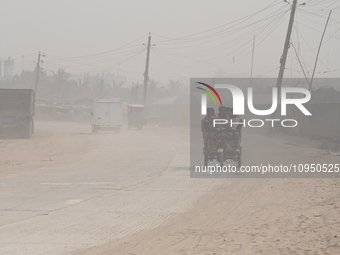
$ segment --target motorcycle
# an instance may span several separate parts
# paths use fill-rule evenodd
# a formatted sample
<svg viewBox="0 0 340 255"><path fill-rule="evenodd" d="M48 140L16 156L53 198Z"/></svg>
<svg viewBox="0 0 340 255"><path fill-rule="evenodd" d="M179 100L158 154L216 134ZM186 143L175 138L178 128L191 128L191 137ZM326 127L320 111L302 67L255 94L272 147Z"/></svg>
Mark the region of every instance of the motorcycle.
<svg viewBox="0 0 340 255"><path fill-rule="evenodd" d="M212 132L214 138L208 140L208 148L204 148L204 166L208 166L209 161L217 160L222 168L226 162L226 164L233 162L237 162L238 167L241 167L241 163L242 147L237 148L238 146L238 141L234 137L233 131L229 129L225 128L215 128Z"/></svg>

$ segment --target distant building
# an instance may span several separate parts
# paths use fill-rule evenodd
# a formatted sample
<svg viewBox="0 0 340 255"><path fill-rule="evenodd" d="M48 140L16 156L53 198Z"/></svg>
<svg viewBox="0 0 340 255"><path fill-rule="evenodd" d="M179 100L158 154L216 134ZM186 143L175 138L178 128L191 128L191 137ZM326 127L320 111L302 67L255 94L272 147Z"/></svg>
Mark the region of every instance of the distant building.
<svg viewBox="0 0 340 255"><path fill-rule="evenodd" d="M8 60L5 60L4 63L4 73L3 77L13 77L15 73L15 61L9 57L8 56Z"/></svg>

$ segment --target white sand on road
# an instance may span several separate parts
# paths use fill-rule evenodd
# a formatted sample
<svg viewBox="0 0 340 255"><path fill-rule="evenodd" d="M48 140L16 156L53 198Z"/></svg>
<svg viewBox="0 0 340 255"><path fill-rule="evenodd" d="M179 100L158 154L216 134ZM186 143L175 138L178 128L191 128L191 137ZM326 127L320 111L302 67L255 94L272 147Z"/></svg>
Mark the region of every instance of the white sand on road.
<svg viewBox="0 0 340 255"><path fill-rule="evenodd" d="M0 140L0 254L211 254L337 254L339 250L339 179L189 179L189 130L185 128L156 128L148 127L144 130L123 130L121 134L103 133L92 135L88 125L39 122L36 126L36 133L32 140ZM320 153L317 142L302 138L282 137L270 139L255 135L243 134L244 164L256 164L267 155L266 160L274 164L282 161L307 163L314 162L340 163L340 158Z"/></svg>
<svg viewBox="0 0 340 255"><path fill-rule="evenodd" d="M189 153L188 130L184 128L168 129L148 128L144 130L123 130L121 134L106 132L92 135L88 125L53 123L42 122L36 124L36 133L32 140L1 140L1 167L0 192L1 196L0 209L0 254L58 254L80 248L95 246L140 230L154 227L162 223L179 212L183 212L192 205L201 196L208 193L217 185L221 184L224 180L195 180L188 178Z"/></svg>

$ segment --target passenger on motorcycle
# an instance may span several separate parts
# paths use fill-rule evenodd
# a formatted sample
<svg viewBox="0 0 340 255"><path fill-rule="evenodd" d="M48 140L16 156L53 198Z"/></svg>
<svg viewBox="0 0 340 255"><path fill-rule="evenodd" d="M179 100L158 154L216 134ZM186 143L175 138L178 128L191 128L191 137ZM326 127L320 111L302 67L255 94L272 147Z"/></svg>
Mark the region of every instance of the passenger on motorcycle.
<svg viewBox="0 0 340 255"><path fill-rule="evenodd" d="M218 114L216 118L217 119L221 119L226 120L229 122L226 124L216 124L216 127L219 128L224 128L228 129L230 127L229 123L230 119L230 116L228 112L228 107L222 106L221 107L220 105Z"/></svg>
<svg viewBox="0 0 340 255"><path fill-rule="evenodd" d="M237 124L232 125L232 129L233 135L235 140L237 140L237 152L239 152L240 145L241 133L241 129L243 125L243 121L238 115L234 115L233 112L233 108L228 108L228 113L233 123L239 123Z"/></svg>
<svg viewBox="0 0 340 255"><path fill-rule="evenodd" d="M228 111L228 107L222 106L220 106L219 109L218 116L217 114L217 119L227 119L229 118Z"/></svg>
<svg viewBox="0 0 340 255"><path fill-rule="evenodd" d="M226 124L216 124L215 128L225 129L226 136L233 137L232 128L231 130L230 122L229 107L221 106L219 108L219 112L217 117L215 118L220 119L224 119L228 121L228 123Z"/></svg>

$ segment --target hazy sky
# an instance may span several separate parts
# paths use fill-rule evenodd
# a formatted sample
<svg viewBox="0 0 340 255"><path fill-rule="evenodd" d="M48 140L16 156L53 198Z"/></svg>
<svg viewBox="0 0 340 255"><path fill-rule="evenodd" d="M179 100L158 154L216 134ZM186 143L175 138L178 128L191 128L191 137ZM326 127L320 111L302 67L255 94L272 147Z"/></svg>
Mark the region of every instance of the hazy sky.
<svg viewBox="0 0 340 255"><path fill-rule="evenodd" d="M151 32L153 46L150 57L150 79L159 80L165 85L169 79L186 79L192 77L210 77L219 75L229 77L249 77L251 70L252 48L254 34L255 43L253 77L277 77L279 62L286 34L292 0L286 3L282 0L243 0L239 1L219 0L170 0L159 1L153 0L126 0L122 1L106 0L91 1L87 0L13 0L2 1L0 10L1 32L0 58L4 59L10 56L16 60L16 72L20 73L22 69L33 70L38 52L42 51L45 55L42 66L48 73L60 67L73 74L82 74L86 72L96 74L105 71L127 77L129 82L142 81L145 66L147 35ZM308 76L310 76L314 63L317 50L329 11L333 10L321 50L317 71L318 77L340 77L340 2L336 0L299 0L292 37L292 41ZM304 77L292 46L287 61L285 77Z"/></svg>

